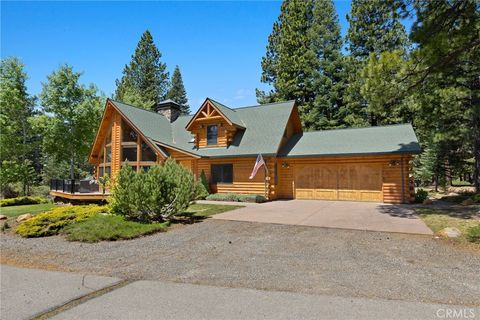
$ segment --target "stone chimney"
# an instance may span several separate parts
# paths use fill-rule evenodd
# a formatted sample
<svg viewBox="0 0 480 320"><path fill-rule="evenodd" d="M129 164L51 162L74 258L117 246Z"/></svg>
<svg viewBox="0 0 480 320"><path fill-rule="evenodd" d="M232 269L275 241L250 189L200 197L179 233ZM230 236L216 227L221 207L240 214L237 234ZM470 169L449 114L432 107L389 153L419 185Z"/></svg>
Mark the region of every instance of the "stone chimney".
<svg viewBox="0 0 480 320"><path fill-rule="evenodd" d="M181 113L180 105L175 102L175 101L168 99L157 104L155 108L156 112L166 117L171 123L175 121Z"/></svg>

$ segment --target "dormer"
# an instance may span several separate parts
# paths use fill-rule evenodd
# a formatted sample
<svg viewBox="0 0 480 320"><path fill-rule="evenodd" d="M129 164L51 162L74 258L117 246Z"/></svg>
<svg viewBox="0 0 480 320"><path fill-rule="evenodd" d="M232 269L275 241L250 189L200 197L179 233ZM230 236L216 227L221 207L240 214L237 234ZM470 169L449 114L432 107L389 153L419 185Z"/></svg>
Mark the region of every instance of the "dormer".
<svg viewBox="0 0 480 320"><path fill-rule="evenodd" d="M217 147L228 147L231 143L238 130L246 130L242 122L235 110L231 109L224 105L211 99L207 98L186 126L186 130L190 131L194 137L195 141L195 146L198 148Z"/></svg>

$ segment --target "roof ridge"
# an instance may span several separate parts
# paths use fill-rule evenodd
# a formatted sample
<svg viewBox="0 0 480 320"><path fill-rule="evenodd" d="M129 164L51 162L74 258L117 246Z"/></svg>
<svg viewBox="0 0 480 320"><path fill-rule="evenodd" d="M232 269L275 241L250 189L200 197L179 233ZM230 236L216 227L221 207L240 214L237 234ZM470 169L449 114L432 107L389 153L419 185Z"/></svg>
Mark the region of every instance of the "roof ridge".
<svg viewBox="0 0 480 320"><path fill-rule="evenodd" d="M131 104L116 100L108 98L108 100L109 100L115 103L120 103L125 105L129 107L130 107L143 111L149 112L157 115L160 116L165 117L160 114L154 111L145 109L137 106L135 106Z"/></svg>
<svg viewBox="0 0 480 320"><path fill-rule="evenodd" d="M217 101L209 97L205 98L221 105L226 108L230 109L230 110L234 111L236 110L232 108L225 105L224 104Z"/></svg>
<svg viewBox="0 0 480 320"><path fill-rule="evenodd" d="M400 126L411 125L411 123L402 123L400 124L394 124L378 126L360 127L339 128L328 129L311 131L305 131L301 133L305 134L310 133L315 133L329 131L337 131L344 130L342 131L351 130L370 129L378 128L382 128Z"/></svg>
<svg viewBox="0 0 480 320"><path fill-rule="evenodd" d="M274 102L262 104L253 105L249 106L239 107L234 109L234 110L250 108L263 107L263 106L279 104L293 102L296 100L285 100L287 101Z"/></svg>

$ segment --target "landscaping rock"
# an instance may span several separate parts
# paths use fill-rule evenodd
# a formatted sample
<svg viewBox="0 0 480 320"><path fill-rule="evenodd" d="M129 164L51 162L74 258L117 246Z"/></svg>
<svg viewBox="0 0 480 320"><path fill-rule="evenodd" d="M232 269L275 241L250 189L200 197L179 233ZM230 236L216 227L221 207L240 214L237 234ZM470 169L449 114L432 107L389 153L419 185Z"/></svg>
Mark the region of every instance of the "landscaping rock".
<svg viewBox="0 0 480 320"><path fill-rule="evenodd" d="M26 221L34 217L33 216L32 214L24 214L22 215L21 215L16 218L16 222L21 222Z"/></svg>
<svg viewBox="0 0 480 320"><path fill-rule="evenodd" d="M433 201L432 200L427 198L427 200L426 198L423 202L424 205L429 205L433 204Z"/></svg>
<svg viewBox="0 0 480 320"><path fill-rule="evenodd" d="M460 236L461 234L460 230L456 228L448 227L443 229L438 233L445 237L454 238L456 238Z"/></svg>
<svg viewBox="0 0 480 320"><path fill-rule="evenodd" d="M0 220L6 220L8 217L5 215L0 215Z"/></svg>
<svg viewBox="0 0 480 320"><path fill-rule="evenodd" d="M473 205L474 203L473 199L469 198L470 199L467 199L461 202L461 205L466 206Z"/></svg>

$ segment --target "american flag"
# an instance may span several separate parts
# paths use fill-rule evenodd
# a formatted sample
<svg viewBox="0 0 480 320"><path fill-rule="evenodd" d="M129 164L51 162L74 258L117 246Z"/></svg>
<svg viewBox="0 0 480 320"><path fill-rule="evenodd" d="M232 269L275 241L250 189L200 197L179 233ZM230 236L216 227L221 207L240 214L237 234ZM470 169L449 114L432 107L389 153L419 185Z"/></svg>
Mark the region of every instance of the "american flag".
<svg viewBox="0 0 480 320"><path fill-rule="evenodd" d="M260 153L257 157L255 164L255 165L249 178L249 179L253 179L255 176L257 172L262 165L266 165L263 158L261 154Z"/></svg>

